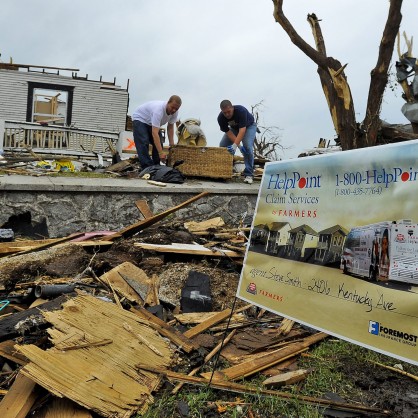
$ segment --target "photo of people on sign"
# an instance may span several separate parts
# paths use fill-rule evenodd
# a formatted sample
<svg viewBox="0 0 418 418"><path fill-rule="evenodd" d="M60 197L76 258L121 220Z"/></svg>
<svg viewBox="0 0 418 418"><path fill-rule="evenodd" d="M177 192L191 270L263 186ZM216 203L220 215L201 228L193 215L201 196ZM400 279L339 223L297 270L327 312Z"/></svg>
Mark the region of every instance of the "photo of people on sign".
<svg viewBox="0 0 418 418"><path fill-rule="evenodd" d="M238 297L256 305L317 329L413 364L418 364L418 202L418 164L414 156L418 155L418 141L403 143L308 157L266 164L260 189L248 247L237 293Z"/></svg>

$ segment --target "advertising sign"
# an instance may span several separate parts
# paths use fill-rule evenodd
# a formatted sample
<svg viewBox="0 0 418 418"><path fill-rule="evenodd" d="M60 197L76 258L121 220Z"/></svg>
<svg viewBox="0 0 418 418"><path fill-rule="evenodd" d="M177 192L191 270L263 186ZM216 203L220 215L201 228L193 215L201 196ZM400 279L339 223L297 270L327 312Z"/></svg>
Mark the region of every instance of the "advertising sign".
<svg viewBox="0 0 418 418"><path fill-rule="evenodd" d="M408 142L315 156L266 164L261 184L249 243L237 293L238 297L265 309L335 336L408 362L418 366L418 140Z"/></svg>

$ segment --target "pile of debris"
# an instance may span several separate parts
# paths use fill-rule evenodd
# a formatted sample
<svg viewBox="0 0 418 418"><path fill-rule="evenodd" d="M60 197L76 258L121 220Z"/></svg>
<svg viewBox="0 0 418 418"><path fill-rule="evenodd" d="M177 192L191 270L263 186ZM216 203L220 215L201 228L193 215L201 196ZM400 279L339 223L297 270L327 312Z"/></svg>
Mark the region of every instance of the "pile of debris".
<svg viewBox="0 0 418 418"><path fill-rule="evenodd" d="M295 359L311 346L325 339L328 335L301 326L290 320L262 311L235 298L239 275L248 238L249 227L245 225L228 226L219 218L181 224L167 221L168 215L199 198L202 194L156 216L151 213L145 202L139 207L145 219L117 232L110 231L93 234L75 234L66 238L38 241L17 241L0 243L0 278L2 298L0 302L0 354L1 358L0 389L0 417L47 416L70 416L91 417L93 413L105 417L126 417L145 413L166 380L177 383L171 393L177 393L184 384L209 386L224 391L273 396L367 415L379 412L377 408L303 396L294 393L277 391L276 387L301 381L309 374L309 370L295 370ZM264 371L271 377L263 382L263 388L244 385L235 381ZM221 355L229 366L220 369L217 362Z"/></svg>
<svg viewBox="0 0 418 418"><path fill-rule="evenodd" d="M0 155L0 173L11 175L28 175L38 177L42 176L71 175L77 173L92 173L114 178L120 178L135 179L139 178L147 180L152 184L163 187L170 183L182 183L186 177L188 180L197 176L188 174L186 169L183 181L170 181L170 177L166 175L166 180L154 178L156 173L151 172L151 175L145 176L141 167L137 156L121 159L117 153L112 159L103 159L99 154L96 159L88 159L82 156L56 156L52 160L50 156L37 154L30 150L26 152L22 153L15 151L4 152L4 156ZM244 168L243 157L234 155L231 179L242 177ZM255 159L254 179L260 181L264 171L264 165L269 160L261 159ZM180 160L180 168L175 164L171 167L163 165L159 167L161 171L160 176L165 174L164 170L178 169L183 174ZM203 173L196 178L206 178L209 180L226 180Z"/></svg>

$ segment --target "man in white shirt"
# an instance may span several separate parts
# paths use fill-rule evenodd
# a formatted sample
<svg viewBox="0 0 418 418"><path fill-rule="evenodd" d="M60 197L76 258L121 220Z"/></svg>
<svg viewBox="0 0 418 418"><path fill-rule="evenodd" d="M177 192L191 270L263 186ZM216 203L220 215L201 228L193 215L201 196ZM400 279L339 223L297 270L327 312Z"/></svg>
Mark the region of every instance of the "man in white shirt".
<svg viewBox="0 0 418 418"><path fill-rule="evenodd" d="M141 169L154 165L158 165L162 162L166 162L167 156L163 149L160 133L161 126L167 124L167 134L170 146L174 146L174 126L179 119L178 115L178 111L182 103L181 99L178 95L173 95L166 101L151 101L143 104L136 108L132 115L133 125L133 132L134 140L138 155ZM149 154L149 145L152 144L152 159Z"/></svg>

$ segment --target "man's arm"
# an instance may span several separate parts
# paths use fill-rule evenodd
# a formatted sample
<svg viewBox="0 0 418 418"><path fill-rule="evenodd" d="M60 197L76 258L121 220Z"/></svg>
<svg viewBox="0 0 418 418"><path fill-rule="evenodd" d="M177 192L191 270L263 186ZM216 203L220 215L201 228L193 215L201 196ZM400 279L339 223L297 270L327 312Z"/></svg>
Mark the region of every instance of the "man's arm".
<svg viewBox="0 0 418 418"><path fill-rule="evenodd" d="M235 136L233 132L230 130L229 129L226 133L229 139L238 146L241 142L244 136L246 131L246 127L244 127L239 129L237 136Z"/></svg>
<svg viewBox="0 0 418 418"><path fill-rule="evenodd" d="M172 124L168 123L167 127L167 131L169 143L170 146L174 146L174 124Z"/></svg>
<svg viewBox="0 0 418 418"><path fill-rule="evenodd" d="M159 132L160 128L158 127L152 126L152 135L154 142L155 145L160 155L163 154L163 149L161 143L160 137L159 136Z"/></svg>

